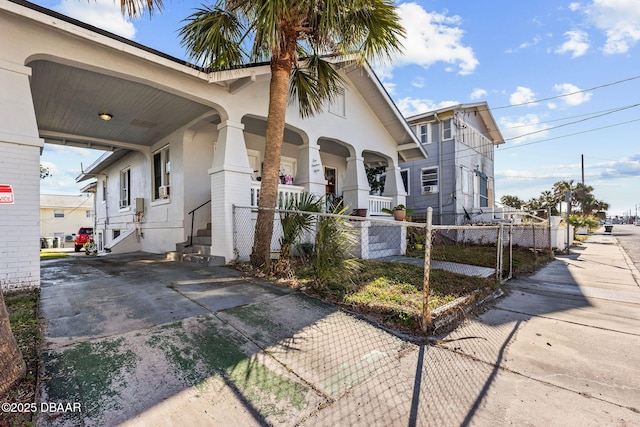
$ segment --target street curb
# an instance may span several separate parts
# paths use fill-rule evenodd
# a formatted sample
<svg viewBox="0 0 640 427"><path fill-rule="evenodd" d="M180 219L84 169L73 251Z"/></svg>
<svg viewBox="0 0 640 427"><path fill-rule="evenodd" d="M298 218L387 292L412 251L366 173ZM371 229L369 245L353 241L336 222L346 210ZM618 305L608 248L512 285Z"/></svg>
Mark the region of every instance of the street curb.
<svg viewBox="0 0 640 427"><path fill-rule="evenodd" d="M468 314L483 307L487 304L492 303L506 294L501 287L496 290L479 301L476 301L476 296L481 290L477 290L472 294L460 297L455 300L436 309L432 312L434 331L433 335L446 333L455 328L459 325L460 320L464 318Z"/></svg>
<svg viewBox="0 0 640 427"><path fill-rule="evenodd" d="M620 243L617 238L618 237L613 236L615 240L617 246L622 254L635 282L638 287L640 287L640 271L636 267L624 248Z"/></svg>

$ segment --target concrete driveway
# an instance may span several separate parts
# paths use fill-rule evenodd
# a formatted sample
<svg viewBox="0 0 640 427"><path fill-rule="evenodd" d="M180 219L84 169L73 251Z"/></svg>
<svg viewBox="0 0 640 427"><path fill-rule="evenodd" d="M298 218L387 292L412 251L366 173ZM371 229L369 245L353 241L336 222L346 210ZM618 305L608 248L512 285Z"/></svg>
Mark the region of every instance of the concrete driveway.
<svg viewBox="0 0 640 427"><path fill-rule="evenodd" d="M261 425L356 426L500 426L507 425L562 426L640 425L640 332L640 291L627 258L612 236L598 235L570 256L561 257L531 278L509 282L509 295L484 314L470 319L453 332L430 345L417 345L402 340L365 321L319 301L255 279L245 278L236 270L175 263L150 254L67 259L45 262L42 267L42 311L47 323L42 403L55 404L39 415L39 426L112 426L116 425L211 426Z"/></svg>

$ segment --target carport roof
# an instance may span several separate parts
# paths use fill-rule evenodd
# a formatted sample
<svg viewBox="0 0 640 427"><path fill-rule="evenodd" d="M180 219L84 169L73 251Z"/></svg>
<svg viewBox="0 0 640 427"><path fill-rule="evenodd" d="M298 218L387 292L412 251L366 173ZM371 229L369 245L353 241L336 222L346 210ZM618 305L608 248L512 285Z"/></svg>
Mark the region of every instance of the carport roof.
<svg viewBox="0 0 640 427"><path fill-rule="evenodd" d="M134 149L138 146L148 146L182 126L215 109L211 106L136 81L56 62L40 59L27 64L33 69L31 82L33 99L40 136L50 143L96 148L112 151L117 148ZM102 48L113 49L154 65L182 72L185 79L195 79L220 86L231 92L238 90L261 76L268 76L271 70L267 64L252 64L232 71L208 72L199 67L148 47L23 0L11 0L0 5L0 9L44 26L51 30L83 39ZM426 153L404 118L369 66L349 65L347 71L351 81L383 124L397 145L400 157L406 161L425 158ZM98 114L103 112L112 114L114 118L107 123L99 119ZM349 58L334 61L343 64L349 62Z"/></svg>

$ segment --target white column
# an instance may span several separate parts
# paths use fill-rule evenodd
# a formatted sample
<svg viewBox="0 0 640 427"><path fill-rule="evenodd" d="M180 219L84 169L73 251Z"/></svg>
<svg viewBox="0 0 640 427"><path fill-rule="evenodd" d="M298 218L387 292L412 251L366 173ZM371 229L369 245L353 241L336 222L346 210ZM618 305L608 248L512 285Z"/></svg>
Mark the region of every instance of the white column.
<svg viewBox="0 0 640 427"><path fill-rule="evenodd" d="M382 195L386 197L393 197L392 206L402 205L406 205L406 193L400 173L400 168L392 165L386 168L385 188Z"/></svg>
<svg viewBox="0 0 640 427"><path fill-rule="evenodd" d="M39 175L40 151L44 144L39 135L29 82L32 69L0 59L0 128L0 184L10 185L13 190L14 204L0 204L0 272L0 285L3 290L38 287L40 283L39 239L40 235L39 215L40 199L40 180Z"/></svg>
<svg viewBox="0 0 640 427"><path fill-rule="evenodd" d="M234 226L233 205L248 206L250 202L250 185L253 171L249 163L243 131L244 125L238 122L226 121L218 125L218 140L215 146L214 156L212 166L209 172L211 179L211 204L212 240L211 255L224 257L226 262L230 262L234 258L233 234ZM246 229L241 231L254 232L248 224L244 224Z"/></svg>
<svg viewBox="0 0 640 427"><path fill-rule="evenodd" d="M324 196L326 191L326 181L324 175L324 169L320 155L320 147L315 143L309 143L300 147L297 162L297 172L294 183L297 185L304 186L306 191L320 196Z"/></svg>
<svg viewBox="0 0 640 427"><path fill-rule="evenodd" d="M358 208L368 208L370 187L368 183L363 157L348 157L345 178L345 184L343 187L344 205L349 207L352 210Z"/></svg>

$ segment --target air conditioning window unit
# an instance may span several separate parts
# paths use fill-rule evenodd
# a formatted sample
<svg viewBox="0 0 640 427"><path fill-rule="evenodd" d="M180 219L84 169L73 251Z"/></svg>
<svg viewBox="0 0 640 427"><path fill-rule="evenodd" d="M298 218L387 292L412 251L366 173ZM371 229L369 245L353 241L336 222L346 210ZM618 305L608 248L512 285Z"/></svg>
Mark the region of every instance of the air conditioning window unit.
<svg viewBox="0 0 640 427"><path fill-rule="evenodd" d="M168 198L170 194L170 186L160 186L158 190L159 196L159 198Z"/></svg>
<svg viewBox="0 0 640 427"><path fill-rule="evenodd" d="M430 194L439 192L438 191L438 186L436 185L432 185L428 186L424 186L423 189L423 193L428 193Z"/></svg>

